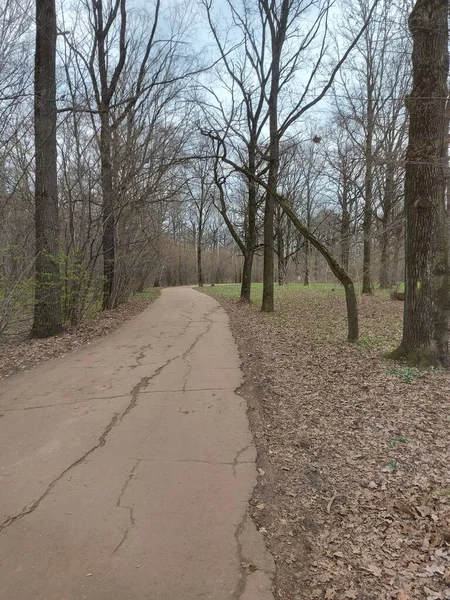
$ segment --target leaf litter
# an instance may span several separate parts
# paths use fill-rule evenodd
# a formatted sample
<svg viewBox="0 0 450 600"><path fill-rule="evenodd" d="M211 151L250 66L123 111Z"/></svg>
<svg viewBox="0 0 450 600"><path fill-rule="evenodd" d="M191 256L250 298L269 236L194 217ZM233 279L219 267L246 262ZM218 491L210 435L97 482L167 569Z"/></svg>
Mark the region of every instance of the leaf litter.
<svg viewBox="0 0 450 600"><path fill-rule="evenodd" d="M249 404L249 416L258 450L259 478L252 501L252 515L277 563L276 598L291 600L326 598L365 600L431 600L450 599L450 373L435 371L403 375L401 364L396 372L383 355L401 338L402 304L377 297L364 297L360 299L361 343L353 345L344 342L346 331L344 298L328 292L302 292L285 290L278 312L264 315L256 306L238 303L215 295L229 314L246 377L242 392Z"/></svg>
<svg viewBox="0 0 450 600"><path fill-rule="evenodd" d="M116 309L102 312L94 320L82 323L76 327L69 327L59 335L43 339L33 339L23 336L8 337L0 340L0 381L16 373L26 371L49 359L64 355L114 331L129 319L133 318L150 305L154 298L133 300L120 305Z"/></svg>

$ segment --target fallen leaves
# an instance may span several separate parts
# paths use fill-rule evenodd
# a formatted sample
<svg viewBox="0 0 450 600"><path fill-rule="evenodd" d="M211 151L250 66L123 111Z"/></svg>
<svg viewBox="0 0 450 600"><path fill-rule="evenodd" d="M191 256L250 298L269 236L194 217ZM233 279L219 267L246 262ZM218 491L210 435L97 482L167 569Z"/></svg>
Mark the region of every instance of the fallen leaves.
<svg viewBox="0 0 450 600"><path fill-rule="evenodd" d="M94 321L83 323L79 326L69 328L62 334L45 339L11 338L5 338L0 341L0 381L18 372L29 370L43 361L59 356L64 355L114 331L127 320L134 317L145 309L153 299L148 300L135 300L122 304L113 310L100 313Z"/></svg>
<svg viewBox="0 0 450 600"><path fill-rule="evenodd" d="M425 373L406 384L401 378L387 373L393 365L381 357L401 335L401 305L374 297L361 299L360 312L363 339L377 339L377 344L353 345L345 343L345 300L328 292L296 292L285 290L280 310L273 315L261 314L257 307L220 300L230 314L233 331L239 342L247 382L242 391L249 403L252 424L263 474L254 493L254 507L263 506L252 513L276 561L279 598L293 600L337 599L418 600L450 599L450 492L448 480L450 449L448 442L450 373Z"/></svg>

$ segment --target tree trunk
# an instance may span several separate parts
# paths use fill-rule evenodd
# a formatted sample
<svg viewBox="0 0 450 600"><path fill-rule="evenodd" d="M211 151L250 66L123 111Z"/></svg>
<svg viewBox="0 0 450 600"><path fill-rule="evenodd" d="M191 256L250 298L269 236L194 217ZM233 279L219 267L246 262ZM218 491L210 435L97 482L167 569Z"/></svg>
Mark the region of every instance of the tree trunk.
<svg viewBox="0 0 450 600"><path fill-rule="evenodd" d="M203 229L203 225L199 222L198 236L197 243L197 263L198 283L198 287L203 287L204 283L203 279L202 258L202 245Z"/></svg>
<svg viewBox="0 0 450 600"><path fill-rule="evenodd" d="M253 141L254 135L252 132L252 139L249 144L248 149L249 172L252 176L248 176L248 194L247 217L247 224L245 246L244 261L242 275L242 281L240 297L240 301L249 303L251 299L251 289L253 262L256 243L257 232L256 228L257 206L257 185L253 177L256 173L256 142Z"/></svg>
<svg viewBox="0 0 450 600"><path fill-rule="evenodd" d="M389 288L390 279L389 275L390 271L389 258L389 224L385 216L382 221L381 248L379 281L381 289L385 289Z"/></svg>
<svg viewBox="0 0 450 600"><path fill-rule="evenodd" d="M392 156L388 156L388 160L385 183L383 207L382 232L381 239L381 249L380 272L379 280L381 289L388 289L391 280L390 271L390 256L389 252L390 238L391 216L395 201L395 192L396 192L394 176L394 165Z"/></svg>
<svg viewBox="0 0 450 600"><path fill-rule="evenodd" d="M282 220L283 216L282 210L279 206L277 212L277 278L277 282L279 286L283 286L285 282L285 271L284 266L285 264L284 247Z"/></svg>
<svg viewBox="0 0 450 600"><path fill-rule="evenodd" d="M445 203L445 185L444 172L447 161L447 141L448 121L446 116L447 80L449 68L448 43L448 0L417 0L409 19L409 26L413 40L413 89L407 103L410 115L409 140L406 161L405 186L406 235L405 254L406 269L405 286L405 303L402 341L399 349L393 353L393 357L405 357L408 363L421 366L436 365L448 366L449 356L450 279L448 253L448 227Z"/></svg>
<svg viewBox="0 0 450 600"><path fill-rule="evenodd" d="M35 160L36 164L35 181L35 223L36 247L34 320L31 335L38 337L46 337L59 333L62 329L62 317L60 276L58 260L58 246L59 234L57 189L56 98L56 13L54 0L37 0L36 5L35 93Z"/></svg>
<svg viewBox="0 0 450 600"><path fill-rule="evenodd" d="M306 240L305 245L305 265L304 282L303 282L306 287L310 284L310 245L308 240Z"/></svg>
<svg viewBox="0 0 450 600"><path fill-rule="evenodd" d="M269 123L269 154L268 185L266 192L266 197L264 217L264 251L262 311L271 313L274 309L274 217L278 180L280 135L278 129L278 99L280 88L280 77L281 55L285 40L289 13L291 5L288 0L282 0L279 17L274 17L271 26L272 45L271 70L271 85L268 103ZM273 25L277 22L277 28Z"/></svg>
<svg viewBox="0 0 450 600"><path fill-rule="evenodd" d="M341 227L340 234L341 238L340 242L341 248L341 264L344 270L348 271L350 250L350 215L348 203L348 186L347 179L344 175L342 195L342 206Z"/></svg>
<svg viewBox="0 0 450 600"><path fill-rule="evenodd" d="M114 207L112 162L111 149L111 138L112 138L109 113L109 109L105 108L101 114L101 133L100 138L101 172L102 202L102 240L104 275L103 300L103 310L115 308L116 302L114 296L115 254L115 224Z"/></svg>
<svg viewBox="0 0 450 600"><path fill-rule="evenodd" d="M242 272L242 278L240 298L241 301L249 303L251 299L251 289L252 273L254 253L253 251L248 250L244 256L244 262Z"/></svg>
<svg viewBox="0 0 450 600"><path fill-rule="evenodd" d="M371 270L372 226L373 166L372 148L373 142L373 104L371 90L372 92L372 82L368 80L368 84L367 125L366 145L365 156L366 163L365 184L365 191L363 221L363 266L362 289L363 294L372 294Z"/></svg>
<svg viewBox="0 0 450 600"><path fill-rule="evenodd" d="M276 191L278 171L278 140L276 139L271 142L269 175L268 180L269 189L267 190L264 215L264 253L263 276L263 288L262 311L267 312L274 312L274 205L275 207L273 191Z"/></svg>

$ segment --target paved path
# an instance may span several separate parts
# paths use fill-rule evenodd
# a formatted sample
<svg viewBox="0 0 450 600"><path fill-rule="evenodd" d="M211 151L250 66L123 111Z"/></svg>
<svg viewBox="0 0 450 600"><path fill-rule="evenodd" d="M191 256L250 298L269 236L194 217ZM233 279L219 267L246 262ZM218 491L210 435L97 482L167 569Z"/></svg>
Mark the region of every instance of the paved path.
<svg viewBox="0 0 450 600"><path fill-rule="evenodd" d="M2 383L0 409L0 600L230 600L272 600L271 585L273 564L248 513L248 503L255 481L255 451L248 427L245 402L235 392L242 379L237 350L224 312L214 299L187 288L167 289L148 310L113 334L66 357L44 363L40 367ZM241 566L250 563L259 567L254 572Z"/></svg>

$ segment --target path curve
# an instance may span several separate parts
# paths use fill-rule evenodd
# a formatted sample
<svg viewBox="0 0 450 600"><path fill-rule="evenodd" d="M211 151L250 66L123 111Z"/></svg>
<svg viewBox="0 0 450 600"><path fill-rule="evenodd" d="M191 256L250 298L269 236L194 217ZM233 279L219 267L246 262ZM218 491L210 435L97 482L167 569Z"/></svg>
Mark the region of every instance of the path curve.
<svg viewBox="0 0 450 600"><path fill-rule="evenodd" d="M274 565L248 513L248 504L256 479L255 450L247 419L245 402L235 391L243 380L237 349L229 328L227 315L214 299L189 288L166 289L150 308L112 334L68 356L46 362L35 369L2 382L0 412L0 600L274 600L271 591Z"/></svg>

